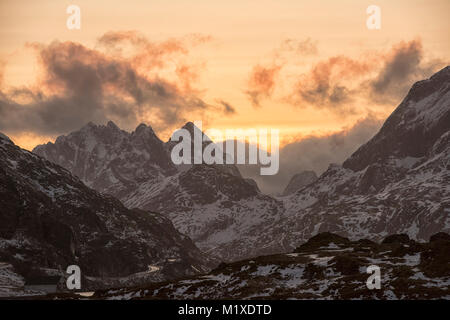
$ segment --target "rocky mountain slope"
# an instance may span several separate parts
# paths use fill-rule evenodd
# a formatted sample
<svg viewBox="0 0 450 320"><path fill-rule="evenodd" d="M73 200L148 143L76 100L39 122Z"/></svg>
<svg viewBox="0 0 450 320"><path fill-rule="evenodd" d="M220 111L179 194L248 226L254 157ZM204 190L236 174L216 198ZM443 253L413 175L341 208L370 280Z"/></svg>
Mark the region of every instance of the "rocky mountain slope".
<svg viewBox="0 0 450 320"><path fill-rule="evenodd" d="M405 233L415 240L425 240L438 231L450 232L450 67L446 67L429 79L416 83L376 136L360 148L342 165L333 165L315 181L289 195L277 198L262 194L253 182L243 179L236 170L202 164L179 167L170 164L169 154L172 143L164 143L155 138L152 129L147 139L138 140L148 147L133 142L141 125L132 134L116 129L118 140L108 140L110 126L90 126L67 136L58 138L55 143L37 147L35 152L65 167L98 190L118 196L130 208L137 207L162 213L172 220L177 229L191 237L200 248L214 254L224 261L231 261L253 256L291 251L303 241L320 232L331 231L354 239L367 238L378 240L393 233ZM84 173L93 172L94 179ZM78 168L100 168L87 170ZM97 167L90 164L101 163ZM186 127L193 130L192 125Z"/></svg>
<svg viewBox="0 0 450 320"><path fill-rule="evenodd" d="M277 248L248 246L240 241L243 237L257 237L267 223L274 223L279 220L284 210L281 202L260 192L254 181L242 177L235 165L222 165L190 164L174 165L169 157L175 142L171 141L164 143L155 136L151 128L142 124L131 133L120 130L110 121L106 126L89 124L79 131L58 138L55 142L36 147L33 152L63 166L82 179L85 183L101 192L110 194L119 198L128 208L138 208L159 212L170 218L177 229L191 238L199 248L225 261L234 260L245 256L274 253ZM194 130L200 130L192 123L188 123L182 128L190 131L193 137ZM204 146L212 142L203 142Z"/></svg>
<svg viewBox="0 0 450 320"><path fill-rule="evenodd" d="M355 241L330 233L321 233L300 246L292 253L264 256L228 264L223 264L207 275L192 277L172 282L166 282L128 289L100 291L93 296L94 299L389 299L450 299L450 257L448 253L450 249L450 235L443 233L433 235L428 243L418 243L409 239L407 235L392 235L386 238L379 244L366 239ZM369 289L366 284L373 271L368 273L367 268L374 265L380 267L380 289Z"/></svg>
<svg viewBox="0 0 450 320"><path fill-rule="evenodd" d="M413 86L404 100L386 121L376 136L360 148L342 165L333 165L315 182L285 199L286 219L279 223L279 229L288 234L288 241L293 248L299 241L304 240L317 233L327 231L336 232L354 239L367 238L378 240L390 234L399 233L407 233L412 239L425 240L438 231L450 232L450 67L446 67L427 80L418 82Z"/></svg>
<svg viewBox="0 0 450 320"><path fill-rule="evenodd" d="M294 175L289 182L282 194L284 196L290 195L291 194L316 181L318 177L314 171L304 171Z"/></svg>
<svg viewBox="0 0 450 320"><path fill-rule="evenodd" d="M129 210L113 197L101 194L85 185L65 169L32 153L19 148L4 135L0 135L0 262L13 265L16 272L22 275L47 274L49 270L64 273L68 265L79 265L83 276L94 278L123 277L138 273L148 280L159 280L194 274L207 270L209 261L187 236L178 233L168 218L156 213L137 209Z"/></svg>

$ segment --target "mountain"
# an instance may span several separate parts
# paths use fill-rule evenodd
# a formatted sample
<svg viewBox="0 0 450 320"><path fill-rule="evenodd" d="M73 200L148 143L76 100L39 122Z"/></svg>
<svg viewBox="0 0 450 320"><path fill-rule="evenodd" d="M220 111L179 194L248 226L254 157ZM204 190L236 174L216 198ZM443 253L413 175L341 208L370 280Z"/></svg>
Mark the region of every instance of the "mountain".
<svg viewBox="0 0 450 320"><path fill-rule="evenodd" d="M289 182L282 194L284 196L290 195L291 194L316 181L318 177L314 171L304 171L294 175Z"/></svg>
<svg viewBox="0 0 450 320"><path fill-rule="evenodd" d="M195 156L194 147L195 141L193 140L196 134L201 138L202 143L201 143L203 151L209 144L213 143L211 139L192 122L188 122L180 129L185 130L189 133L189 137L187 142L190 144L191 160L190 164L185 164L175 165L179 171L185 171L192 167L192 165L196 163L194 158L197 158L198 163L197 165L203 166L203 158ZM237 177L242 178L241 174L238 169L236 165L226 163L229 156L226 152L226 150L223 145L218 144L218 147L222 150L223 154L223 164L211 164L210 166L222 171L226 172ZM172 137L165 144L166 152L170 155L174 146L179 142L177 141L172 141Z"/></svg>
<svg viewBox="0 0 450 320"><path fill-rule="evenodd" d="M279 220L284 210L281 201L261 193L253 180L243 178L235 165L222 165L190 164L174 165L170 158L170 153L176 142L170 140L165 143L158 139L151 128L141 123L132 134L121 130L110 121L106 126L89 124L81 129L66 136L59 136L55 142L37 146L33 152L66 168L96 190L118 197L129 208L137 208L161 213L170 218L177 229L191 238L199 248L225 261L235 260L242 257L273 253L279 248L250 246L245 242L240 242L243 237L255 238L266 224ZM204 134L193 123L189 122L181 128L189 131L192 138L195 131L203 138ZM207 138L202 144L206 146L212 142Z"/></svg>
<svg viewBox="0 0 450 320"><path fill-rule="evenodd" d="M426 240L433 234L441 231L450 233L450 142L450 67L446 67L428 79L416 83L376 135L362 146L341 165L333 164L315 181L306 185L283 197L272 197L261 193L253 181L244 179L233 165L227 166L199 164L175 166L170 163L170 151L174 144L171 140L165 143L157 139L151 129L145 126L148 134L136 143L138 128L132 133L127 133L110 124L103 126L90 125L82 130L60 137L56 141L36 148L34 152L67 168L97 190L117 196L126 206L159 212L170 218L178 230L192 238L199 248L213 254L224 261L232 261L255 256L289 251L319 232L334 232L352 239L368 238L377 241L390 234L405 233L415 240ZM191 122L184 127L191 132L197 129Z"/></svg>
<svg viewBox="0 0 450 320"><path fill-rule="evenodd" d="M81 179L86 185L95 189L100 192L109 194L119 198L135 190L142 182L157 181L166 176L174 174L177 170L166 151L164 143L157 137L152 129L144 124L139 125L134 132L129 133L120 129L110 120L106 126L99 126L89 123L80 130L72 133L67 136L59 136L54 143L50 143L36 147L32 152L62 166Z"/></svg>
<svg viewBox="0 0 450 320"><path fill-rule="evenodd" d="M169 219L157 213L135 209L128 209L118 200L110 196L101 194L85 185L67 170L37 155L19 148L6 135L0 134L0 262L12 265L16 271L23 276L53 273L63 274L68 266L74 264L80 266L83 276L95 283L95 278L101 278L105 284L108 279L112 280L137 274L142 278L153 281L167 279L203 272L208 269L210 260L200 251L188 237L179 233L173 226ZM117 128L107 128L114 133L120 132ZM112 137L104 139L116 139L117 135Z"/></svg>
<svg viewBox="0 0 450 320"><path fill-rule="evenodd" d="M388 300L401 299L448 299L448 288L450 284L450 257L448 253L450 249L450 235L443 233L434 234L427 243L419 243L409 239L407 235L391 235L378 244L364 238L354 242L333 233L321 233L310 239L291 253L266 256L222 265L208 274L169 282L157 283L130 289L108 290L96 292L94 299L226 299L316 299L384 299ZM368 267L376 264L380 269L380 288L371 290L366 285L368 278L373 274L367 272Z"/></svg>
<svg viewBox="0 0 450 320"><path fill-rule="evenodd" d="M292 249L299 242L319 232L335 232L353 239L366 238L377 240L394 233L405 233L415 240L426 240L433 234L441 231L450 233L450 67L446 67L428 79L415 84L404 99L373 138L362 146L341 165L332 165L312 184L298 191L285 199L286 219L279 223L279 228L285 231Z"/></svg>
<svg viewBox="0 0 450 320"><path fill-rule="evenodd" d="M369 142L362 146L348 159L343 163L343 167L359 171L373 164L388 161L389 158L404 159L409 157L419 159L425 157L430 154L431 150L438 140L442 138L449 131L450 121L450 66L447 66L429 79L417 82L412 87L403 101L388 118L378 133Z"/></svg>

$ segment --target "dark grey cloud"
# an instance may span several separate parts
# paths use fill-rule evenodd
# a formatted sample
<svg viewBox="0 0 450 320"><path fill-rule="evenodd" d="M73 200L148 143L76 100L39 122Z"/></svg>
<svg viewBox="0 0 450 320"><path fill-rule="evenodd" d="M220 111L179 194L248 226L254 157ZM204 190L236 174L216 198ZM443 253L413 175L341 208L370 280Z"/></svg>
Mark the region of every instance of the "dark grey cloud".
<svg viewBox="0 0 450 320"><path fill-rule="evenodd" d="M319 62L312 67L308 73L300 76L293 93L289 100L297 106L309 105L318 109L324 109L342 114L354 113L355 109L353 102L358 98L365 99L368 103L387 104L397 104L404 97L414 82L427 78L446 64L442 60L427 60L420 40L413 40L408 42L401 42L395 45L385 53L374 53L358 60L343 56L336 56Z"/></svg>
<svg viewBox="0 0 450 320"><path fill-rule="evenodd" d="M324 60L320 61L313 66L308 73L300 75L294 86L292 94L286 99L298 107L312 106L317 109L324 109L332 111L339 114L347 114L355 112L351 104L359 93L353 82L369 72L372 66L368 62L356 60L345 56L335 56Z"/></svg>
<svg viewBox="0 0 450 320"><path fill-rule="evenodd" d="M159 76L143 73L139 70L154 61L157 65L164 52L170 53L182 51L183 44L177 44L175 39L156 47L143 38L137 37L130 40L132 44L146 45L132 58L125 58L121 56L89 48L77 43L56 41L48 45L33 45L38 55L43 70L42 81L37 88L12 88L7 91L0 86L0 130L12 134L25 131L46 135L60 134L78 129L90 121L101 123L110 119L116 122L122 127L129 128L133 127L139 122L141 117L149 113L152 115L152 125L157 129L185 122L187 114L193 112L203 112L214 107L205 102L195 90L180 86L180 82L169 81ZM109 33L100 42L112 45L134 35ZM150 58L149 47L156 52L157 59ZM225 109L225 113L229 114L233 109Z"/></svg>
<svg viewBox="0 0 450 320"><path fill-rule="evenodd" d="M374 101L385 104L398 103L399 99L403 98L413 83L417 81L429 77L445 64L443 61L439 60L426 61L424 58L424 51L420 40L415 40L408 42L402 42L393 47L389 53L385 57L381 67L376 76L368 81L369 96Z"/></svg>
<svg viewBox="0 0 450 320"><path fill-rule="evenodd" d="M377 132L381 126L383 121L370 115L358 121L354 126L336 133L324 136L310 136L286 145L280 149L280 164L279 171L276 175L270 176L261 176L258 165L238 165L241 174L245 177L254 179L263 192L273 194L281 193L284 189L293 175L306 170L313 170L319 175L327 169L330 163L341 163Z"/></svg>

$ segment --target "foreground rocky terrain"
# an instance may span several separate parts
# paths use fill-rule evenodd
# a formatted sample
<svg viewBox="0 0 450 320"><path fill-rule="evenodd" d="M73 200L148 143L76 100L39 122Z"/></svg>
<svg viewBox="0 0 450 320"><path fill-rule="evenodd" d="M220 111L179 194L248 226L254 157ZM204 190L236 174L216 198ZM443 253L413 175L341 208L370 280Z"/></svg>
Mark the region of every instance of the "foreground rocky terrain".
<svg viewBox="0 0 450 320"><path fill-rule="evenodd" d="M0 134L0 262L4 267L5 274L14 274L15 282L20 283L20 276L28 277L37 275L64 274L67 266L74 264L80 266L85 282L96 287L100 285L107 286L113 283L127 285L143 281L156 281L205 272L212 263L194 244L188 237L179 233L173 226L169 219L157 213L137 209L129 210L113 197L101 194L89 188L63 168L18 147L4 135ZM101 277L101 282L95 280Z"/></svg>
<svg viewBox="0 0 450 320"><path fill-rule="evenodd" d="M300 246L292 253L264 256L228 264L223 264L207 275L193 277L171 282L165 282L136 288L99 291L92 297L96 299L450 299L450 235L443 233L434 234L428 243L417 243L406 235L392 235L387 237L379 244L366 239L355 241L330 233L320 233ZM381 282L380 289L369 290L366 285L367 280L371 274L367 274L367 267L372 265L380 267Z"/></svg>

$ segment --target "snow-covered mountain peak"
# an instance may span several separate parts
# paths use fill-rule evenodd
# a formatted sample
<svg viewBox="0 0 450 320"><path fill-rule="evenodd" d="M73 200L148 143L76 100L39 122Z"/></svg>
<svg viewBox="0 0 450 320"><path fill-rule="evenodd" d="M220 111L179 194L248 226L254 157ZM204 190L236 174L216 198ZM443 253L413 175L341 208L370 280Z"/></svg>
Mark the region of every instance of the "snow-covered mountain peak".
<svg viewBox="0 0 450 320"><path fill-rule="evenodd" d="M417 82L411 89L403 101L388 118L378 133L367 143L362 146L348 159L343 163L344 167L357 171L361 170L374 163L379 163L391 157L399 158L412 157L416 158L425 156L434 144L450 127L450 67L446 67L434 75L429 79Z"/></svg>

